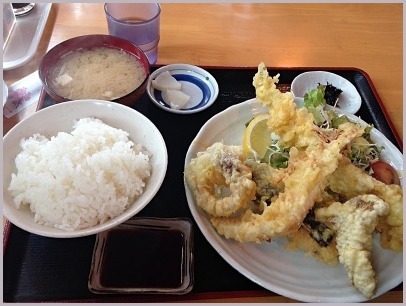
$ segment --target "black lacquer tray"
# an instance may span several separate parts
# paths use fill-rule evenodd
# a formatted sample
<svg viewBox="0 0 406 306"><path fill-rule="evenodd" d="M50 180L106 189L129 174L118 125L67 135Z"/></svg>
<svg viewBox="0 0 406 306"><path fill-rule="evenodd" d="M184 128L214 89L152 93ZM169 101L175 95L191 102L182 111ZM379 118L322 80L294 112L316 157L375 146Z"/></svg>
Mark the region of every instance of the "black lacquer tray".
<svg viewBox="0 0 406 306"><path fill-rule="evenodd" d="M3 282L4 301L9 302L142 302L172 301L184 299L197 300L204 298L227 297L246 297L261 296L273 294L252 282L230 266L211 246L194 223L194 288L190 293L184 296L156 295L99 295L89 292L87 285L95 239L95 235L81 238L65 239L47 238L31 234L7 222L3 239L3 267L4 271ZM149 118L161 132L167 145L169 159L167 173L161 188L153 199L138 215L144 217L158 217L162 218L181 217L193 219L186 200L183 181L184 159L190 144L204 123L214 115L230 106L255 97L252 81L257 67L203 67L215 77L219 85L219 96L213 105L204 111L195 114L181 115L164 111L153 104L145 93L133 107ZM313 70L323 70L333 72L340 75L353 83L362 97L362 106L357 115L367 122L371 123L402 151L402 141L396 133L370 78L364 71L354 68L335 68L314 67L310 68L268 68L270 75L280 74L279 88L283 91L289 90L293 78L303 72ZM38 109L55 104L43 90L38 105ZM393 289L393 291L403 290L401 284ZM159 66L155 66L150 69L155 70Z"/></svg>

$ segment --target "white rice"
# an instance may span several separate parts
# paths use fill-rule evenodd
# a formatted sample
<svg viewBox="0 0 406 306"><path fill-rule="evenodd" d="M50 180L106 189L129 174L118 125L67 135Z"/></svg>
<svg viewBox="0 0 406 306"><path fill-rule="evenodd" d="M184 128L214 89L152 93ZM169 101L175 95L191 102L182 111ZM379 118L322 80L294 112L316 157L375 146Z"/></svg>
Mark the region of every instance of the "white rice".
<svg viewBox="0 0 406 306"><path fill-rule="evenodd" d="M36 134L27 139L22 139L21 144L22 151L18 154L15 161L18 174L13 173L9 189L14 198L15 205L18 209L28 204L31 210L35 215L34 220L39 224L68 231L72 231L91 227L105 222L121 214L141 195L151 172L150 155L140 144L135 144L129 140L127 132L108 126L99 119L89 118L84 118L75 122L71 133L60 132L57 136L49 139L42 135Z"/></svg>

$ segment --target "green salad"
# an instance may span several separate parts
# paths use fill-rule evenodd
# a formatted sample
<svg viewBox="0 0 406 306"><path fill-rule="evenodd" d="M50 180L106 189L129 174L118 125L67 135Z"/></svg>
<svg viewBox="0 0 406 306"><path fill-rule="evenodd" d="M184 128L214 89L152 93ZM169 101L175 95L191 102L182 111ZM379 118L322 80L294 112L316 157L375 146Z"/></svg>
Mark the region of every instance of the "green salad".
<svg viewBox="0 0 406 306"><path fill-rule="evenodd" d="M319 128L320 132L328 138L330 135L334 135L335 130L342 124L348 122L353 122L345 115L339 114L331 108L325 107L329 105L337 108L337 102L342 91L331 84L327 83L327 85L318 84L317 88L312 89L305 94L303 107L313 114L314 120L314 124ZM371 141L370 133L374 125L369 125L365 127L364 134L356 139L347 146L343 153L351 160L354 165L372 174L371 164L378 161L380 152L384 149ZM270 164L273 168L287 168L289 161L289 148L282 146L277 135L273 135L273 140L261 162Z"/></svg>

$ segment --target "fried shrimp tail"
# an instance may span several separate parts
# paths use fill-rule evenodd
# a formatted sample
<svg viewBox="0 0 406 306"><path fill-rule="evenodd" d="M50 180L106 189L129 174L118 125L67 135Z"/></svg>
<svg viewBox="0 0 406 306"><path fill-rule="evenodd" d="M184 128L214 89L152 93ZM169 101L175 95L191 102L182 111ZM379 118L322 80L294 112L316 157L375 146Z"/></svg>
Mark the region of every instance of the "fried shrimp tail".
<svg viewBox="0 0 406 306"><path fill-rule="evenodd" d="M256 185L252 178L252 171L244 164L245 158L242 147L234 146L228 146L219 142L212 145L203 152L199 152L196 158L192 159L190 163L185 170L185 178L195 197L198 206L211 215L216 216L229 216L239 210L248 206L251 200L255 199Z"/></svg>
<svg viewBox="0 0 406 306"><path fill-rule="evenodd" d="M372 234L377 226L379 217L387 215L389 211L389 205L375 195L363 195L351 199L343 204L336 202L327 207L320 208L315 210L315 214L316 220L329 224L337 233L336 240L339 257L339 261L345 266L351 283L367 298L371 298L375 293L377 282L374 270L371 261L371 257L373 245Z"/></svg>
<svg viewBox="0 0 406 306"><path fill-rule="evenodd" d="M281 143L287 147L295 146L300 149L320 143L320 138L314 126L313 120L314 116L304 108L297 108L294 98L291 92L286 92L282 93L275 85L279 80L279 74L274 77L270 77L264 63L259 63L258 72L254 75L253 84L256 90L256 99L263 105L268 107L270 116L268 123L269 129L281 137Z"/></svg>

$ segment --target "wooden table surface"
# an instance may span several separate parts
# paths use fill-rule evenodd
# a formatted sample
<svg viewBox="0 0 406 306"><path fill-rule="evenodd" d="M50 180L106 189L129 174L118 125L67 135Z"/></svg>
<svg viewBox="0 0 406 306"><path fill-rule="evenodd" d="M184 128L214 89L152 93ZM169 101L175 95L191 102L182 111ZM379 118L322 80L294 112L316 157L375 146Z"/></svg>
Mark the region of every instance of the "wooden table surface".
<svg viewBox="0 0 406 306"><path fill-rule="evenodd" d="M255 67L262 61L269 67L353 67L361 69L369 75L399 136L403 140L403 92L402 88L403 72L402 50L403 34L403 8L401 3L386 4L274 4L224 3L220 4L188 3L171 4L163 2L161 18L161 35L157 64L186 63L202 66ZM64 40L77 36L88 34L108 34L103 4L99 3L79 3L65 4L59 3L53 5L38 48L32 60L21 67L3 72L3 78L9 85L37 70L41 59L48 50ZM204 299L199 301L208 302L294 302L293 300L270 293L259 297ZM35 103L27 109L8 119L3 116L3 134L14 125L34 112L36 108ZM373 300L375 302L402 302L403 291L391 291Z"/></svg>

